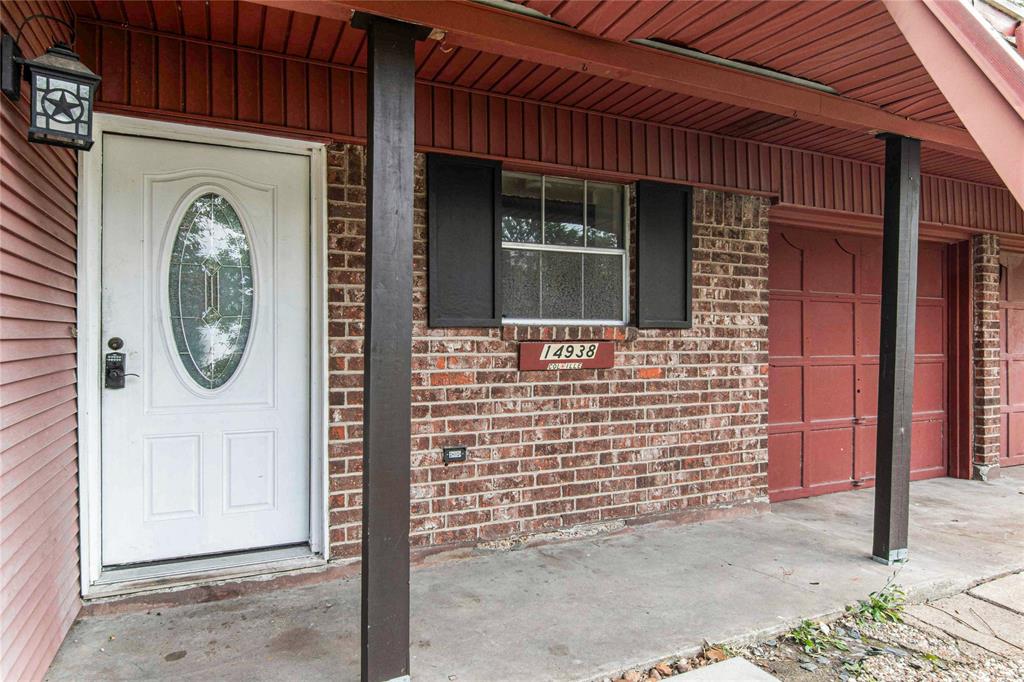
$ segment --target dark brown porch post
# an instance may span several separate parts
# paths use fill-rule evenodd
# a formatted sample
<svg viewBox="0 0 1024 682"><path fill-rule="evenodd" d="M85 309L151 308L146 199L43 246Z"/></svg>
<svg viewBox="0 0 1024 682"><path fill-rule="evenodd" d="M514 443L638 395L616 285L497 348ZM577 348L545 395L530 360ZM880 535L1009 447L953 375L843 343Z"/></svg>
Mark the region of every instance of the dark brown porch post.
<svg viewBox="0 0 1024 682"><path fill-rule="evenodd" d="M352 24L368 31L367 98L368 103L366 271L364 362L363 509L362 522L361 679L366 682L409 679L409 542L413 215L414 117L414 50L416 40L426 36L425 30L412 25L366 15L355 15Z"/></svg>
<svg viewBox="0 0 1024 682"><path fill-rule="evenodd" d="M907 559L912 409L913 398L920 183L920 141L896 135L883 135L886 144L883 231L883 268L878 396L878 416L873 551L875 560L888 564Z"/></svg>

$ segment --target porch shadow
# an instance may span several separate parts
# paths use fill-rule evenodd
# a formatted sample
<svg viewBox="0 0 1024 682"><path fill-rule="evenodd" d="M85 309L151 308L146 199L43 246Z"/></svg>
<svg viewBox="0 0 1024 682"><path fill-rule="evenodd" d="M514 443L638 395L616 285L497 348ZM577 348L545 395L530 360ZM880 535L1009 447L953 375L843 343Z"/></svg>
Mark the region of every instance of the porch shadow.
<svg viewBox="0 0 1024 682"><path fill-rule="evenodd" d="M893 570L870 560L873 492L859 491L776 504L771 515L682 526L637 525L622 533L500 553L477 553L463 560L432 563L412 571L412 673L415 680L586 680L626 667L696 649L703 639L721 641L782 630L800 618L828 614L882 586ZM46 679L358 680L359 670L359 579L349 578L316 585L282 589L223 601L83 619L72 628ZM980 580L1024 569L1024 468L1005 470L1001 479L985 483L940 478L912 484L909 563L900 569L898 580L917 599L960 590Z"/></svg>

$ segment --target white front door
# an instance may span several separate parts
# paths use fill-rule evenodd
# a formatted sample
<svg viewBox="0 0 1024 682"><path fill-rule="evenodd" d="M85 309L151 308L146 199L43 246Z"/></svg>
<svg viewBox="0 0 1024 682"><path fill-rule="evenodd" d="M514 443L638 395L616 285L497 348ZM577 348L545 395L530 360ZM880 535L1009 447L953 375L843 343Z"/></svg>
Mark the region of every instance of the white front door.
<svg viewBox="0 0 1024 682"><path fill-rule="evenodd" d="M310 159L306 156L106 133L103 143L102 224L102 352L124 354L125 387L102 389L102 564L112 566L309 542L310 362L309 351Z"/></svg>

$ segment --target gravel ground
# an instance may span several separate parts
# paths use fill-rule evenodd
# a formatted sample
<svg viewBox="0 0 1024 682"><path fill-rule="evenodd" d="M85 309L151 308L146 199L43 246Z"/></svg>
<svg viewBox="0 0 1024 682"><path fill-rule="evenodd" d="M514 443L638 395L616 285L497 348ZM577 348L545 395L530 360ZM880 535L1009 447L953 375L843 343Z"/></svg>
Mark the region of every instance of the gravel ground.
<svg viewBox="0 0 1024 682"><path fill-rule="evenodd" d="M839 640L849 646L849 651L827 649L819 654L808 654L800 647L783 639L773 640L736 651L785 682L796 681L838 680L890 682L919 681L937 682L954 681L995 682L1024 680L1024 657L1005 658L931 628L922 628L906 623L857 623L852 617L845 617L833 623L831 628Z"/></svg>
<svg viewBox="0 0 1024 682"><path fill-rule="evenodd" d="M709 645L696 657L666 659L653 668L627 670L602 682L651 682L663 679L734 656L742 656L785 682L820 682L837 680L843 682L939 682L954 681L985 682L1024 681L1024 650L1013 656L1001 656L921 622L878 622L847 615L826 624L809 623L821 643L820 649L809 651L786 636L776 638L737 648Z"/></svg>

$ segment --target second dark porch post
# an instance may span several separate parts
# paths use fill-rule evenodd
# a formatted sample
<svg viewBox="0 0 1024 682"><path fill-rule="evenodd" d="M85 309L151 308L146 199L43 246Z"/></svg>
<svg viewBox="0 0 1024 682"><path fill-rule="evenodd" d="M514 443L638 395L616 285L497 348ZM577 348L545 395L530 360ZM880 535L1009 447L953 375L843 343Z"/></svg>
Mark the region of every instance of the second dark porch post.
<svg viewBox="0 0 1024 682"><path fill-rule="evenodd" d="M363 682L382 682L409 678L409 542L413 211L414 118L414 47L424 31L412 25L357 14L352 24L368 31L367 95L368 107L365 330L364 349L364 404L362 536L361 675Z"/></svg>
<svg viewBox="0 0 1024 682"><path fill-rule="evenodd" d="M920 178L919 168L920 141L909 138L886 134L883 231L883 266L878 394L878 415L873 547L873 558L887 564L907 559L908 542L910 466L914 369Z"/></svg>

